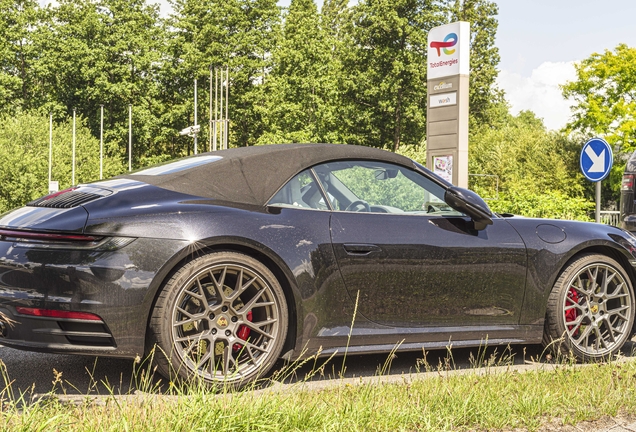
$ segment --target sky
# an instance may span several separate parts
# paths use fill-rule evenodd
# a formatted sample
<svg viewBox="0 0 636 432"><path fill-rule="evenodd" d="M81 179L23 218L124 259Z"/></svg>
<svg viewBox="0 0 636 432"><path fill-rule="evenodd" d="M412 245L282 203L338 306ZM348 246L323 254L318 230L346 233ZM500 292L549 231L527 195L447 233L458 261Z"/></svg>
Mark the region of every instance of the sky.
<svg viewBox="0 0 636 432"><path fill-rule="evenodd" d="M506 98L511 105L513 114L525 109L533 110L550 129L559 129L569 121L571 102L564 99L558 86L576 78L574 63L587 58L592 54L612 50L621 42L636 48L636 0L507 0L495 0L499 7L499 26L496 45L499 49L501 60L499 66L500 71L498 81L499 85L506 93Z"/></svg>
<svg viewBox="0 0 636 432"><path fill-rule="evenodd" d="M499 27L496 42L500 55L498 84L505 92L513 114L529 109L542 118L549 129L560 129L569 121L571 103L562 97L559 85L576 78L574 64L596 52L601 53L607 49L612 50L621 42L636 48L636 0L494 0L499 8ZM161 7L162 16L169 12L168 0L155 0ZM279 5L288 6L290 0L280 0ZM322 0L316 0L318 4L322 4Z"/></svg>

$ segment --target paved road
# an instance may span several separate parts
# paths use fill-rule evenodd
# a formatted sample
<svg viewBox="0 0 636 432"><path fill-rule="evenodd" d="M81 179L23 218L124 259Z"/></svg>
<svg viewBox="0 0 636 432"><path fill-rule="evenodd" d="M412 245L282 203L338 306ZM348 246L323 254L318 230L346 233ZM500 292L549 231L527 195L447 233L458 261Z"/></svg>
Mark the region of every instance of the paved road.
<svg viewBox="0 0 636 432"><path fill-rule="evenodd" d="M137 389L134 361L117 359L35 353L16 350L0 345L0 360L6 365L7 371L14 392L47 393L54 389L56 394L127 394ZM426 358L430 367L468 368L486 360L491 360L496 363L504 361L522 364L527 360L538 360L543 352L542 347L535 345L513 346L509 352L504 347L492 348L480 352L476 349L454 349L451 356L444 350L428 352ZM426 370L423 352L397 353L392 359L388 354L347 356L345 363L344 377L373 376L380 372L384 375L399 375ZM343 369L343 357L336 357L325 363L328 359L320 359L298 368L285 382L304 380L310 375L312 380L325 380L339 378ZM55 371L62 374L61 379L54 387ZM312 369L320 369L318 373L312 374ZM160 376L155 382L159 383ZM0 384L4 384L1 377Z"/></svg>

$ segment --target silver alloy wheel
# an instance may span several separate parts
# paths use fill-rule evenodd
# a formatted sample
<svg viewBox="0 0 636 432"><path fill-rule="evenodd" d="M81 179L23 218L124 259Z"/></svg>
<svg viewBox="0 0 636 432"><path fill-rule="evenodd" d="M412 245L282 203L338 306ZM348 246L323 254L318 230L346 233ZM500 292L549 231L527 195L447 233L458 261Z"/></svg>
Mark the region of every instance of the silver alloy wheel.
<svg viewBox="0 0 636 432"><path fill-rule="evenodd" d="M571 343L587 356L592 357L599 357L609 354L619 347L624 343L626 335L631 329L632 313L630 289L622 274L618 271L613 266L601 263L593 263L582 268L570 279L564 293L562 318L567 337Z"/></svg>
<svg viewBox="0 0 636 432"><path fill-rule="evenodd" d="M240 264L217 264L204 269L194 275L187 280L178 294L171 312L172 322L172 339L175 352L188 368L206 380L216 382L234 382L256 374L265 366L264 362L275 347L282 325L272 288L264 278L248 267Z"/></svg>

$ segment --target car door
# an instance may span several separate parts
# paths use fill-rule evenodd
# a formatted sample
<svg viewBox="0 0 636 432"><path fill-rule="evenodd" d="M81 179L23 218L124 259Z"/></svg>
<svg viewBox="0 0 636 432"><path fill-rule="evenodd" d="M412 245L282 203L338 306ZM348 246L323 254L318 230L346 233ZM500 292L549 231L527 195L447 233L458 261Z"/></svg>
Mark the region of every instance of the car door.
<svg viewBox="0 0 636 432"><path fill-rule="evenodd" d="M526 275L526 253L524 243L516 231L503 218L494 218L493 224L482 230L475 230L470 218L454 210L443 201L444 186L419 173L396 165L366 161L349 161L325 164L314 168L331 202L334 212L331 219L331 233L334 252L351 299L358 299L358 310L365 318L384 325L404 327L505 324L518 324L524 294Z"/></svg>

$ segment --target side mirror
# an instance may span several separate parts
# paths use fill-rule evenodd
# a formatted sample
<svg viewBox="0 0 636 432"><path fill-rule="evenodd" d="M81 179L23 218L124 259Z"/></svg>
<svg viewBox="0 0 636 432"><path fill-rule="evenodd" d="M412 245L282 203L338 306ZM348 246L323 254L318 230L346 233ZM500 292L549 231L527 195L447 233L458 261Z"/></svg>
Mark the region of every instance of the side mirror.
<svg viewBox="0 0 636 432"><path fill-rule="evenodd" d="M467 215L472 219L476 230L481 230L485 229L487 225L493 224L492 217L492 212L484 200L478 195L470 190L453 186L446 190L444 198L447 204L454 209Z"/></svg>

